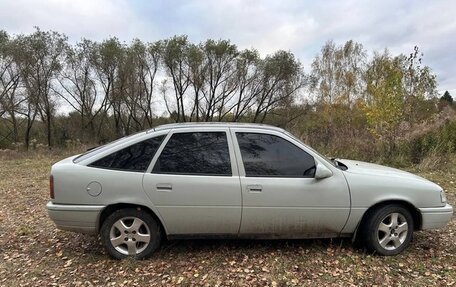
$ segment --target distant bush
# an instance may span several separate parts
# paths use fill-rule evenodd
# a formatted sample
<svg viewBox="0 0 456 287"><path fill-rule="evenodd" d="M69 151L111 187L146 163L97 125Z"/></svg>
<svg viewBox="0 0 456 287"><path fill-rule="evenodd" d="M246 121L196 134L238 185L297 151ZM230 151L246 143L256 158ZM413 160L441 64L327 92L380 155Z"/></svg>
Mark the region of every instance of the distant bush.
<svg viewBox="0 0 456 287"><path fill-rule="evenodd" d="M429 132L425 134L412 139L408 142L403 144L402 148L405 153L408 157L412 163L416 164L420 162L424 157L430 154L436 154L443 155L456 152L456 121L447 121L446 123L437 129Z"/></svg>

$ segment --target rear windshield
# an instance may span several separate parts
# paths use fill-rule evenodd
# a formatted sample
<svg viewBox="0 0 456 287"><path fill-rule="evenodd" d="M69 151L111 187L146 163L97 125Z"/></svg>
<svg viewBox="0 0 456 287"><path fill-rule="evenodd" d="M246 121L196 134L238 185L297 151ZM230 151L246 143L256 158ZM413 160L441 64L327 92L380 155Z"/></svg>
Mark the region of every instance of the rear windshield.
<svg viewBox="0 0 456 287"><path fill-rule="evenodd" d="M78 163L89 158L107 150L116 145L121 144L131 139L132 137L141 135L147 132L145 131L141 131L141 132L126 136L116 140L104 145L100 146L94 148L89 150L75 158L73 160L74 163Z"/></svg>

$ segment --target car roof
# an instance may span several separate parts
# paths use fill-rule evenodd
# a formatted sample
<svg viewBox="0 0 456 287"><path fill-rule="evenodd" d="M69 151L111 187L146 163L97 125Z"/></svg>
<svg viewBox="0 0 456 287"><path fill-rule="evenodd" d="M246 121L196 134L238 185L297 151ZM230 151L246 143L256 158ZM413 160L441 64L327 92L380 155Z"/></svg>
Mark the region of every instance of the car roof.
<svg viewBox="0 0 456 287"><path fill-rule="evenodd" d="M154 128L149 131L158 131L170 129L180 129L206 127L210 127L245 128L250 128L270 130L274 130L282 132L286 130L271 125L251 123L217 122L189 122L185 123L177 123L161 125Z"/></svg>

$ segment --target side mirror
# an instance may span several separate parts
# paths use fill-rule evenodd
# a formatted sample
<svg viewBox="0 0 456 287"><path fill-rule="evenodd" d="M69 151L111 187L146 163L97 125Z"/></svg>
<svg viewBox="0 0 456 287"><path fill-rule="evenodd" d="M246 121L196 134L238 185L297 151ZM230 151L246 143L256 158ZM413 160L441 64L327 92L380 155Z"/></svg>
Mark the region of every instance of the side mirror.
<svg viewBox="0 0 456 287"><path fill-rule="evenodd" d="M326 167L326 166L322 164L317 161L316 164L315 178L318 179L323 179L329 177L331 177L333 174L331 170Z"/></svg>

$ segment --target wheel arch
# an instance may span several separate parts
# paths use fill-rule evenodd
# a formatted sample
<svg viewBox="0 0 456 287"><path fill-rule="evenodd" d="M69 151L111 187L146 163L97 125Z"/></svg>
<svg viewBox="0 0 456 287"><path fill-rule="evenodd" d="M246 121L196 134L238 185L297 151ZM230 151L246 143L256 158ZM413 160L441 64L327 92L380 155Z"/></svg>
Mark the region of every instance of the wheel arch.
<svg viewBox="0 0 456 287"><path fill-rule="evenodd" d="M111 204L105 207L100 214L97 223L97 232L100 232L101 227L103 223L109 215L113 213L114 211L127 208L132 208L137 209L144 210L150 214L156 221L159 225L162 231L163 230L164 231L162 235L167 237L167 232L165 226L162 221L153 210L146 206L140 204L128 203L114 203L116 204Z"/></svg>
<svg viewBox="0 0 456 287"><path fill-rule="evenodd" d="M362 216L362 217L357 226L354 234L353 235L353 240L355 240L358 233L359 228L372 212L373 211L379 208L389 205L393 204L400 205L407 209L411 214L413 219L414 227L414 231L420 230L422 225L422 216L419 210L411 203L405 200L399 199L395 199L393 200L386 200L378 202L367 209Z"/></svg>

